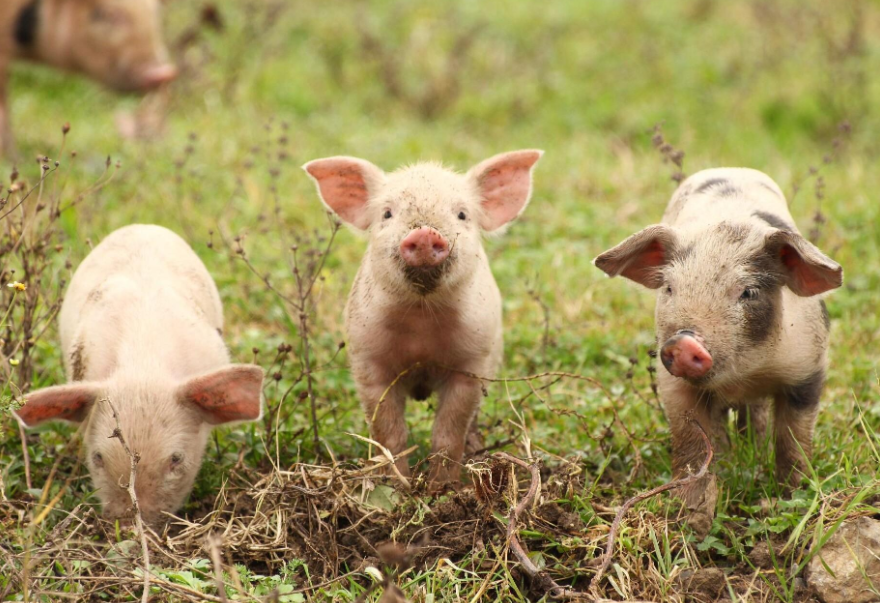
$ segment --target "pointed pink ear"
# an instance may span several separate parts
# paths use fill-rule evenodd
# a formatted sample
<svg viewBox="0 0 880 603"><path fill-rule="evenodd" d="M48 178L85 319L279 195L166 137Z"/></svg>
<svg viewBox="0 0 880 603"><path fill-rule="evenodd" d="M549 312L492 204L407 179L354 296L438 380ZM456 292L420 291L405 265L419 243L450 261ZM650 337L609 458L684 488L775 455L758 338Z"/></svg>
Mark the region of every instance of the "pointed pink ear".
<svg viewBox="0 0 880 603"><path fill-rule="evenodd" d="M601 254L594 259L594 265L604 271L611 277L621 275L648 288L655 289L661 287L662 281L660 269L669 261L675 250L677 240L674 232L670 227L661 224L648 227L629 237L613 248Z"/></svg>
<svg viewBox="0 0 880 603"><path fill-rule="evenodd" d="M261 397L263 370L255 365L231 365L191 379L178 388L177 398L181 403L195 405L202 413L206 422L215 425L235 421L258 420L262 415Z"/></svg>
<svg viewBox="0 0 880 603"><path fill-rule="evenodd" d="M25 395L25 404L15 412L19 419L28 427L32 427L44 422L54 420L62 420L74 422L80 422L84 420L92 406L100 395L100 387L97 383L83 382L76 382L69 384L45 388Z"/></svg>
<svg viewBox="0 0 880 603"><path fill-rule="evenodd" d="M315 182L320 196L325 205L344 221L362 230L368 229L371 221L368 211L368 199L377 192L383 183L385 176L382 170L368 161L352 157L338 156L308 162L303 168Z"/></svg>
<svg viewBox="0 0 880 603"><path fill-rule="evenodd" d="M469 170L468 175L477 186L482 202L483 216L480 226L487 231L496 230L517 217L526 207L532 192L532 169L544 152L540 150L520 150L497 155L480 163Z"/></svg>
<svg viewBox="0 0 880 603"><path fill-rule="evenodd" d="M843 281L843 271L840 265L829 258L800 234L786 230L778 230L767 236L765 248L781 262L786 276L786 285L798 296L806 297L816 295L840 287Z"/></svg>

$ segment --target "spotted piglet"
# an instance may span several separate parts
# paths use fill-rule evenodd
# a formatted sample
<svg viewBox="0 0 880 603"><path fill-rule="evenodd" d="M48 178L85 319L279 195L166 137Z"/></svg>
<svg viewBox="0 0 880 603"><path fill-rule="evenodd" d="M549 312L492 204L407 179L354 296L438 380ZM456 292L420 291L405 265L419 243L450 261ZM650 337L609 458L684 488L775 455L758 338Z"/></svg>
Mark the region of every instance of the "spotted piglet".
<svg viewBox="0 0 880 603"><path fill-rule="evenodd" d="M118 439L110 438L118 425L129 448L140 456L134 485L143 519L156 524L182 505L200 468L208 437L214 425L260 418L263 371L259 366L232 364L222 338L222 307L214 282L193 250L175 233L154 225L132 225L111 233L86 258L73 276L60 312L61 342L69 383L28 393L25 404L16 414L27 427L51 420L83 422L86 461L105 515L115 518L129 513L133 504L125 488L130 476L130 459Z"/></svg>
<svg viewBox="0 0 880 603"><path fill-rule="evenodd" d="M671 199L661 223L647 227L596 258L595 265L611 276L621 275L658 292L655 318L659 361L664 369L658 371L659 392L672 432L673 471L677 477L696 470L705 460L706 448L695 421L718 442L725 442L724 420L728 409L749 409L760 432L766 399L772 398L777 480L791 484L799 480L811 453L812 436L826 374L829 320L821 294L842 285L842 268L799 234L779 186L767 175L751 169L727 168L701 171L684 181ZM712 474L686 487L681 494L691 512L690 523L699 533L706 533L711 526L717 494L715 478ZM746 412L737 413L742 427Z"/></svg>
<svg viewBox="0 0 880 603"><path fill-rule="evenodd" d="M499 231L525 209L532 191L532 169L543 152L524 150L496 155L461 175L432 163L419 163L388 174L368 161L351 157L333 157L310 162L303 167L314 180L324 204L348 224L369 233L369 244L349 296L345 313L352 370L373 438L396 455L407 447L407 429L404 413L407 396L421 401L437 391L438 402L433 431L430 482L435 488L458 479L467 436L483 395L480 382L470 374L493 378L503 355L501 297L481 242L483 232ZM398 458L397 467L405 475L410 475L406 458Z"/></svg>

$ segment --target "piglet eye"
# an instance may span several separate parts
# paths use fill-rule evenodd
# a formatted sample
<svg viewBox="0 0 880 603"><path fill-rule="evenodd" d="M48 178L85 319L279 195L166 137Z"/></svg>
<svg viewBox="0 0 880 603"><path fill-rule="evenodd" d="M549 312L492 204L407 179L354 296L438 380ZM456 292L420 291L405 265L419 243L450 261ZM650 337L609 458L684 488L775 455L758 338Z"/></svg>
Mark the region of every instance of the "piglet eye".
<svg viewBox="0 0 880 603"><path fill-rule="evenodd" d="M672 294L672 290L671 286L666 285L665 290L666 294Z"/></svg>
<svg viewBox="0 0 880 603"><path fill-rule="evenodd" d="M383 215L383 219L389 219L392 217L392 213L391 210L386 210Z"/></svg>
<svg viewBox="0 0 880 603"><path fill-rule="evenodd" d="M752 300L758 298L758 290L754 288L746 288L742 293L739 300Z"/></svg>
<svg viewBox="0 0 880 603"><path fill-rule="evenodd" d="M172 469L178 467L183 461L183 454L179 453L173 453L170 458L170 461Z"/></svg>
<svg viewBox="0 0 880 603"><path fill-rule="evenodd" d="M103 468L104 464L103 456L99 452L95 452L92 457L93 465L98 468Z"/></svg>
<svg viewBox="0 0 880 603"><path fill-rule="evenodd" d="M462 212L459 212L457 217L458 217L459 220L466 220L466 216L465 212L461 211Z"/></svg>

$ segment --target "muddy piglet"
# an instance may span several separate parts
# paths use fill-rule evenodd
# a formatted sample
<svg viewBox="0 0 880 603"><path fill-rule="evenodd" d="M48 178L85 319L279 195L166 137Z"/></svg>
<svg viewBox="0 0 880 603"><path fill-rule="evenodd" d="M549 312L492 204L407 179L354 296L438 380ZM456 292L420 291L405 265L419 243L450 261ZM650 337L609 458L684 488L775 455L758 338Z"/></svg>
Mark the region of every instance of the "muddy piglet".
<svg viewBox="0 0 880 603"><path fill-rule="evenodd" d="M388 174L368 161L351 157L335 157L311 161L303 167L314 180L322 201L346 223L369 233L369 244L351 290L345 313L352 370L373 438L396 455L407 447L407 428L404 413L407 397L422 401L436 391L438 400L433 430L430 481L434 488L458 479L466 441L482 397L481 382L470 375L493 378L503 355L501 298L482 244L483 232L499 231L525 209L532 191L532 169L543 153L536 150L522 150L494 156L461 175L432 163L419 163ZM397 467L405 475L410 475L406 458L398 458Z"/></svg>
<svg viewBox="0 0 880 603"><path fill-rule="evenodd" d="M716 443L726 444L725 420L729 409L736 409L740 429L750 421L760 434L765 425L766 400L772 399L777 480L795 484L806 469L826 371L830 321L821 294L842 285L842 268L799 234L780 188L769 176L752 169L727 168L701 171L684 181L671 199L661 223L646 228L596 258L595 265L611 276L621 275L658 292L655 317L657 342L659 394L670 424L674 473L679 477L700 467L707 453L697 422ZM699 533L706 533L711 526L717 494L715 476L711 475L688 486L680 493L691 511L690 523Z"/></svg>
<svg viewBox="0 0 880 603"><path fill-rule="evenodd" d="M134 485L143 519L154 524L179 508L190 491L201 464L209 433L215 425L236 421L260 418L263 370L255 365L232 365L221 335L223 323L221 302L213 281L194 251L176 234L157 225L130 225L109 235L89 254L75 273L60 311L61 344L69 383L32 392L16 414L27 427L51 420L83 422L85 459L106 516L113 517L128 515L133 505L125 488L130 476L130 460L119 440L111 437L118 425L129 448L140 456Z"/></svg>
<svg viewBox="0 0 880 603"><path fill-rule="evenodd" d="M0 4L0 144L0 151L11 151L12 144L6 95L9 64L12 59L23 59L46 64L63 70L81 73L115 90L123 91L146 92L174 79L178 70L168 61L168 54L161 35L159 16L159 0L3 0Z"/></svg>

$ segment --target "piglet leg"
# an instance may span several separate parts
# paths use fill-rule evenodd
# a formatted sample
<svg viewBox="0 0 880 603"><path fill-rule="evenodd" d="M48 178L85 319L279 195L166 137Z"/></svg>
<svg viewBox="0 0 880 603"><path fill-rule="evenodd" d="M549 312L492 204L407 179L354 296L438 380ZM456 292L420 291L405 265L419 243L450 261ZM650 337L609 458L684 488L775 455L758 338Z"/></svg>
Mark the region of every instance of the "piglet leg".
<svg viewBox="0 0 880 603"><path fill-rule="evenodd" d="M399 385L395 385L389 391L387 383L374 383L359 385L359 393L361 398L372 438L396 456L406 448L407 438L407 428L405 418L405 393ZM397 468L403 476L410 476L410 471L407 458L399 458L396 462Z"/></svg>
<svg viewBox="0 0 880 603"><path fill-rule="evenodd" d="M708 453L700 427L708 434L714 446L717 441L724 439L718 436L723 432L723 425L719 424L719 414L713 412L713 405L708 393L695 390L685 385L676 382L671 385L672 391L661 391L672 435L672 461L674 478L682 478L697 472L705 461ZM703 478L681 488L678 493L689 512L687 523L701 538L709 533L714 517L717 494L716 475L709 473Z"/></svg>
<svg viewBox="0 0 880 603"><path fill-rule="evenodd" d="M454 374L440 387L438 407L433 429L431 469L429 475L429 482L435 487L459 480L462 460L470 428L473 422L482 397L482 389L479 381L464 375Z"/></svg>
<svg viewBox="0 0 880 603"><path fill-rule="evenodd" d="M812 451L812 436L818 413L820 397L824 384L824 373L819 372L797 385L784 390L775 397L774 422L776 457L776 476L780 483L792 486L798 482L802 474L807 473L807 464Z"/></svg>

